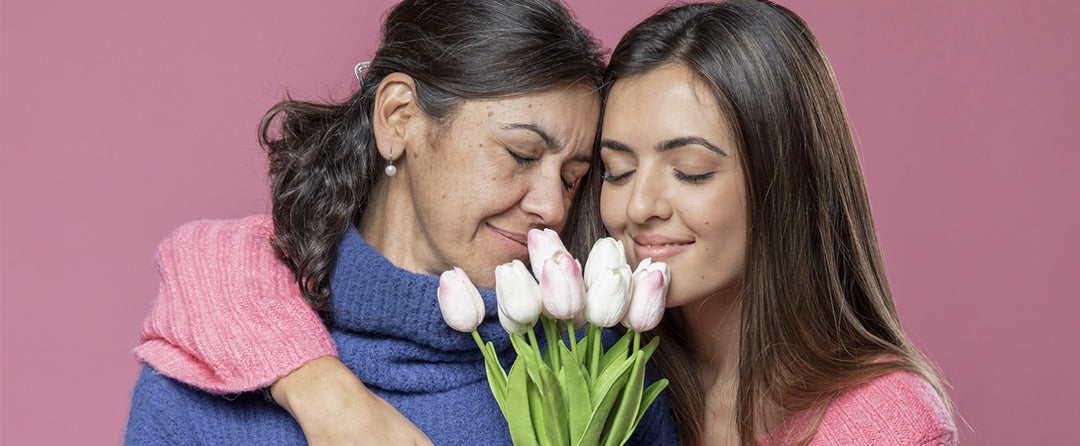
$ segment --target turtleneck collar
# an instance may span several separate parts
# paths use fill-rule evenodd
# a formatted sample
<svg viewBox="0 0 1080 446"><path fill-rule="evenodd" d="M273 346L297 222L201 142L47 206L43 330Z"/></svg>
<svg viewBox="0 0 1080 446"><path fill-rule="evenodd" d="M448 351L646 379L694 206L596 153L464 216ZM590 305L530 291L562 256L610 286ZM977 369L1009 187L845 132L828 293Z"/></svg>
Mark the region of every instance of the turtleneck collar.
<svg viewBox="0 0 1080 446"><path fill-rule="evenodd" d="M469 378L485 379L481 354L470 334L454 331L443 321L437 298L438 276L413 273L397 267L364 240L353 226L340 239L337 261L331 276L332 299L331 328L342 358L352 358L356 364L346 364L358 374L363 382L392 390L431 390L426 383L417 383L391 371L405 364L457 363L467 364L478 372ZM514 358L509 338L498 322L495 291L481 289L480 293L485 303L486 319L478 329L482 338L493 343L504 364Z"/></svg>

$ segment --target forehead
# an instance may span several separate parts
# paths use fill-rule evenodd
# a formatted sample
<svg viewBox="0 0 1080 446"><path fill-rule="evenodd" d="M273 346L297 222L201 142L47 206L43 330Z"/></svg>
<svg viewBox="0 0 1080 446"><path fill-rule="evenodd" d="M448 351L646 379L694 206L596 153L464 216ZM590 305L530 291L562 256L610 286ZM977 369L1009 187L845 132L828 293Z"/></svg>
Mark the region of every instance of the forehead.
<svg viewBox="0 0 1080 446"><path fill-rule="evenodd" d="M606 105L603 127L603 138L617 139L626 143L654 141L693 135L705 137L729 147L733 147L728 121L711 89L691 70L680 64L667 64L640 75L617 80L609 93Z"/></svg>
<svg viewBox="0 0 1080 446"><path fill-rule="evenodd" d="M598 124L600 105L599 95L594 89L581 85L557 87L530 94L506 98L482 100L471 100L464 102L455 116L455 120L474 123L475 126L499 129L519 129L525 126L534 127L548 134L562 146L580 146L584 140L591 144Z"/></svg>

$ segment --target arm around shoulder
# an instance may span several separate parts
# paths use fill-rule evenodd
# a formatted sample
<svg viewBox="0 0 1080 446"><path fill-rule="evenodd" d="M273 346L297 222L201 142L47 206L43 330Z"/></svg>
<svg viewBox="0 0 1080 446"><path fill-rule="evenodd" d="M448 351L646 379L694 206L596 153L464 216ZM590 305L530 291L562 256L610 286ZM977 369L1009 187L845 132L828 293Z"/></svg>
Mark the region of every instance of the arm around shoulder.
<svg viewBox="0 0 1080 446"><path fill-rule="evenodd" d="M135 350L136 356L167 376L214 393L233 393L265 387L316 358L336 355L334 343L315 311L305 302L289 269L276 257L270 244L272 224L268 216L256 216L238 220L192 222L180 227L161 242L154 258L159 277L159 293L141 331L142 343Z"/></svg>

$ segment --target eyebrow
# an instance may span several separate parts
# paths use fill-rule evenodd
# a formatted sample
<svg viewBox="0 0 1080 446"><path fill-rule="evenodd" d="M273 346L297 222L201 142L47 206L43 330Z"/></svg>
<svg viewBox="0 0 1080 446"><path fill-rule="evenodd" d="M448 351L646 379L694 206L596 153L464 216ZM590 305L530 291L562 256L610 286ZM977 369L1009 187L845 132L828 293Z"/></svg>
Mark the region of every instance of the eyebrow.
<svg viewBox="0 0 1080 446"><path fill-rule="evenodd" d="M704 147L723 156L728 157L727 153L703 138L692 136L687 137L680 137L664 141L656 145L656 151L661 152L688 145L699 145Z"/></svg>
<svg viewBox="0 0 1080 446"><path fill-rule="evenodd" d="M691 136L689 137L679 137L660 142L655 147L656 152L661 152L688 145L699 145L728 158L729 155L724 151L703 138ZM602 139L599 147L622 152L630 152L631 150L628 146L618 141L607 139Z"/></svg>
<svg viewBox="0 0 1080 446"><path fill-rule="evenodd" d="M527 130L535 133L541 138L548 151L552 153L558 153L562 148L562 143L556 138L545 131L536 124L528 123L512 123L502 125L501 128L505 130ZM591 162L591 156L589 154L575 156L572 160L587 163Z"/></svg>

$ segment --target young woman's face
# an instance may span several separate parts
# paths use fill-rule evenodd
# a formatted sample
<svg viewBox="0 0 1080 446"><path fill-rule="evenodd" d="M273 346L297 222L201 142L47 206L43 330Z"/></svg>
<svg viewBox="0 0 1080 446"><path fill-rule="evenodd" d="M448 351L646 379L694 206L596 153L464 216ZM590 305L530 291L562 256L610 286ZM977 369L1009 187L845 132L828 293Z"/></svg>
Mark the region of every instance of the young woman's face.
<svg viewBox="0 0 1080 446"><path fill-rule="evenodd" d="M435 275L456 265L465 270L479 287L494 288L494 267L517 258L527 262L526 233L533 228L551 228L558 231L565 225L574 190L589 168L600 108L599 98L593 88L576 85L508 99L465 101L450 120L433 128L421 144L406 148L408 196L416 218L414 230L409 232L418 269Z"/></svg>
<svg viewBox="0 0 1080 446"><path fill-rule="evenodd" d="M611 235L624 243L629 259L635 264L645 258L669 263L672 276L667 306L676 307L719 293L736 292L743 274L747 241L747 217L744 179L736 143L710 89L682 64L668 64L638 76L618 80L612 88L604 114L601 149L604 177L601 195L601 212L604 223Z"/></svg>

